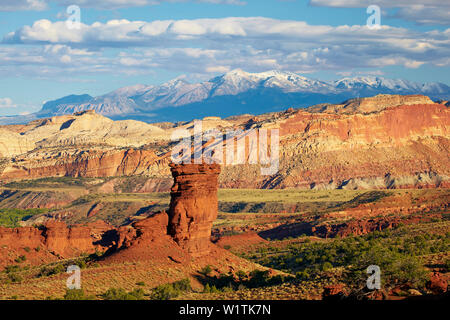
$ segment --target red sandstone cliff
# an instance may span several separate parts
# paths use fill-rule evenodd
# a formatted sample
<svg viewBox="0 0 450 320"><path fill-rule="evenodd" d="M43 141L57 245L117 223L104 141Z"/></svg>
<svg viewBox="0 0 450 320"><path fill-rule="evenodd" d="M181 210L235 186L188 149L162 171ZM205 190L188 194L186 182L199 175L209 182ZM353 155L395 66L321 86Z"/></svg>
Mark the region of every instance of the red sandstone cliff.
<svg viewBox="0 0 450 320"><path fill-rule="evenodd" d="M123 150L109 150L107 151L94 149L85 151L73 150L73 156L61 156L57 152L53 156L37 154L30 162L31 166L27 166L27 159L23 158L18 163L4 169L0 179L8 180L25 179L32 179L55 176L90 177L104 177L133 175L147 173L150 166L166 166L168 161L157 157L153 151L149 150L137 150L133 149Z"/></svg>
<svg viewBox="0 0 450 320"><path fill-rule="evenodd" d="M15 263L14 259L22 253L27 256L30 256L29 262L33 264L45 261L53 261L59 257L66 258L75 257L83 253L91 253L95 252L96 247L93 243L94 239L91 235L91 231L88 227L74 226L68 228L65 223L53 221L48 223L41 228L31 227L8 228L0 227L0 247L5 250L0 250L0 266L5 266Z"/></svg>
<svg viewBox="0 0 450 320"><path fill-rule="evenodd" d="M221 187L246 188L340 188L359 189L445 187L450 185L449 135L450 113L446 105L433 103L425 97L379 96L358 101L326 111L318 112L295 110L260 116L249 121L245 118L228 123L235 128L280 128L280 169L274 176L260 176L258 165L224 166L218 182ZM38 178L52 176L79 176L98 177L132 175L140 174L150 176L144 191L160 190L166 187L171 175L166 166L170 160L171 145L163 141L155 145L147 145L141 149L127 149L93 145L66 145L63 153L60 148L41 141L40 148L25 154L15 156L0 163L0 180L6 181L17 179Z"/></svg>

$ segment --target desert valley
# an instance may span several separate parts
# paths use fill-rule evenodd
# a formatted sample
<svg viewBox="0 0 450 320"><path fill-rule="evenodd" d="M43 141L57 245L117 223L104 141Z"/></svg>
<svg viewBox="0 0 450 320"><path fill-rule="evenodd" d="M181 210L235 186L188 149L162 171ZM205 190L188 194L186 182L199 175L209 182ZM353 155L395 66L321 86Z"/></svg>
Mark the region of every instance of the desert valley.
<svg viewBox="0 0 450 320"><path fill-rule="evenodd" d="M172 160L173 133L180 129L194 137L194 121L147 123L135 120L112 120L91 109L33 120L27 124L0 125L0 299L143 299L164 300L257 299L316 300L325 299L392 300L446 297L450 275L450 158L449 101L438 101L421 94L403 95L380 94L365 98L353 98L338 104L327 103L255 115L243 114L222 118L210 116L200 119L204 133L213 129L225 135L228 130L279 130L279 167L275 174L260 175L263 164L245 162L241 164L222 163L174 164ZM366 267L376 264L381 270L381 288L368 289ZM67 289L67 267L75 265L81 269L81 289ZM249 139L241 137L245 146L244 157L248 159L254 146ZM201 150L211 149L211 140L203 139Z"/></svg>

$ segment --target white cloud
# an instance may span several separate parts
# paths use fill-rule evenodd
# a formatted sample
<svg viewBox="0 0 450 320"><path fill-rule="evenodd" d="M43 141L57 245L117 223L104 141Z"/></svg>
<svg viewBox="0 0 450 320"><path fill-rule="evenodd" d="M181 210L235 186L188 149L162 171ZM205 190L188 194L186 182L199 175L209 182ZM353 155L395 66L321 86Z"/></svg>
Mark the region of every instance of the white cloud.
<svg viewBox="0 0 450 320"><path fill-rule="evenodd" d="M184 20L144 21L112 20L105 23L82 24L80 30L68 30L64 22L37 21L31 26L25 26L9 34L4 38L3 43L16 45L0 47L0 74L36 74L43 76L74 73L79 74L105 73L150 74L156 68L192 74L220 73L237 68L255 72L273 69L308 72L327 70L340 72L365 68L376 69L394 65L415 68L425 64L448 67L450 63L450 30L422 32L385 26L378 30L370 30L365 26L344 26L310 25L303 21L281 20L258 17Z"/></svg>
<svg viewBox="0 0 450 320"><path fill-rule="evenodd" d="M36 78L51 78L56 75L66 78L76 78L86 74L92 74L98 72L105 72L112 70L108 66L114 59L102 57L101 52L92 52L82 49L73 49L67 46L59 45L47 45L45 46L17 48L19 47L0 47L0 76L30 76Z"/></svg>
<svg viewBox="0 0 450 320"><path fill-rule="evenodd" d="M449 6L448 4L445 4L445 1L439 0L398 0L394 1L390 0L311 0L308 2L312 5L317 6L342 7L348 8L363 7L367 7L371 5L378 5L381 7L406 7L415 5L432 6L436 6L440 7Z"/></svg>
<svg viewBox="0 0 450 320"><path fill-rule="evenodd" d="M207 72L214 73L225 73L229 71L230 69L230 67L226 66L210 66L212 67L208 67L204 70Z"/></svg>
<svg viewBox="0 0 450 320"><path fill-rule="evenodd" d="M390 8L399 8L398 12L393 15L393 17L415 22L418 24L443 25L450 25L450 1L434 0L398 0L394 1L390 0L310 0L309 4L313 6L352 8L365 8L371 5L378 5L381 9Z"/></svg>
<svg viewBox="0 0 450 320"><path fill-rule="evenodd" d="M15 103L14 105L12 99L8 98L0 98L0 108L14 108L16 107Z"/></svg>
<svg viewBox="0 0 450 320"><path fill-rule="evenodd" d="M398 13L394 16L402 19L416 22L417 24L430 25L450 25L450 3L447 3L445 8L445 2L443 7L438 6L430 7L425 6L421 5L417 5L401 8Z"/></svg>

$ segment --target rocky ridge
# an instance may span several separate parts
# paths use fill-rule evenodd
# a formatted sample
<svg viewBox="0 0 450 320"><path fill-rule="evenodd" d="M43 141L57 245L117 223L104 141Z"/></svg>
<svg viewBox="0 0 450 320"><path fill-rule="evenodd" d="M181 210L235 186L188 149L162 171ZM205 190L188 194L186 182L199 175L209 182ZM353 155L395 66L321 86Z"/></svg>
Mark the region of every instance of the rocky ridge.
<svg viewBox="0 0 450 320"><path fill-rule="evenodd" d="M261 115L257 117L239 116L227 119L207 118L202 122L204 130L215 128L220 130L241 129L275 128L280 130L280 164L278 173L270 176L260 176L259 165L244 165L224 166L219 179L219 187L234 188L267 188L358 189L446 187L449 183L449 113L447 105L434 103L427 97L418 95L410 96L392 96L382 95L370 98L352 100L340 105L294 110ZM6 149L0 143L0 152L4 156L0 163L0 180L4 181L59 176L74 176L101 177L131 175L143 175L149 178L149 186L145 191L151 191L152 185L159 190L161 185L168 187L171 177L167 165L170 161L171 151L170 136L174 130L185 129L192 133L193 122L170 125L152 126L156 130L140 129L149 125L141 123L136 128L132 122L122 134L96 135L118 123L93 113L82 113L71 116L63 116L31 123L25 126L7 126L0 128L31 144L19 142L15 148L14 143ZM64 138L73 125L72 140ZM106 129L99 129L98 123L107 123ZM64 123L69 123L67 128L60 129ZM151 180L160 181L155 185ZM90 137L87 141L80 137Z"/></svg>

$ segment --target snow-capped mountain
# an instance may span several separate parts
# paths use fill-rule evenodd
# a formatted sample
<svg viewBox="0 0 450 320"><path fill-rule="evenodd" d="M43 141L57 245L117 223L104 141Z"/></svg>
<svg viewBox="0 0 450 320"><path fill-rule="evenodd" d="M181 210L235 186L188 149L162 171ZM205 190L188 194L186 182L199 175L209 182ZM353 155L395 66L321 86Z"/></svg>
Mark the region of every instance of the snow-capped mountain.
<svg viewBox="0 0 450 320"><path fill-rule="evenodd" d="M280 89L285 92L299 92L303 91L318 92L326 90L332 91L333 86L327 83L321 81L309 79L294 73L289 72L273 71L258 73L248 73L240 69L236 69L209 81L213 84L213 96L228 95L235 95L252 89L263 88L275 88Z"/></svg>
<svg viewBox="0 0 450 320"><path fill-rule="evenodd" d="M449 87L441 83L428 83L422 84L400 79L388 79L381 77L356 77L352 78L344 78L334 82L334 86L339 89L348 90L369 90L378 91L381 93L392 93L383 91L391 91L398 94L415 92L416 93L429 94L434 95L449 92Z"/></svg>
<svg viewBox="0 0 450 320"><path fill-rule="evenodd" d="M308 78L291 72L273 71L258 73L251 73L236 69L225 74L200 83L190 83L180 77L160 85L137 85L121 88L104 95L96 97L92 97L88 95L73 95L45 103L42 109L35 117L40 117L58 115L93 109L98 113L117 119L129 118L150 121L186 121L196 118L207 116L227 116L246 113L257 114L285 109L291 107L304 107L320 103L339 103L349 98L369 96L380 94L424 94L429 96L433 99L450 99L450 89L447 85L440 83L428 83L422 84L400 79L388 79L381 77L348 77L332 82L327 82Z"/></svg>

